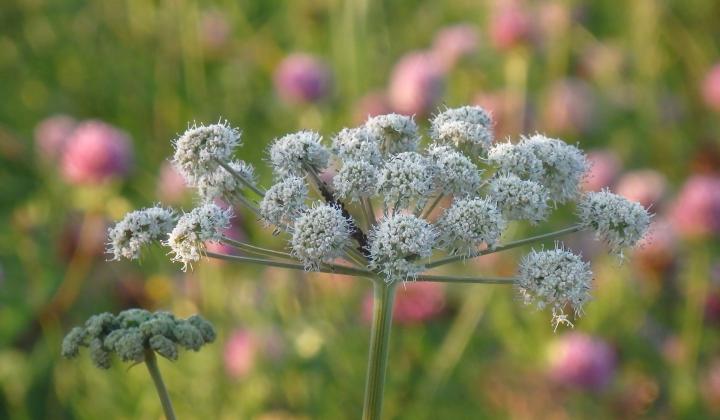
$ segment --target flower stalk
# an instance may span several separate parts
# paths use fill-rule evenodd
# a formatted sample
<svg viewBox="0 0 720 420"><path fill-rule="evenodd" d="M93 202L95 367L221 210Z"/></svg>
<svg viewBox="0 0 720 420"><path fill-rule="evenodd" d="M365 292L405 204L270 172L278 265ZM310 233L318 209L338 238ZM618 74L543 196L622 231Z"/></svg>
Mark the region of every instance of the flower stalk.
<svg viewBox="0 0 720 420"><path fill-rule="evenodd" d="M175 420L176 418L170 397L164 383L159 369L157 363L157 359L152 349L145 349L145 363L151 376L160 400L167 420Z"/></svg>

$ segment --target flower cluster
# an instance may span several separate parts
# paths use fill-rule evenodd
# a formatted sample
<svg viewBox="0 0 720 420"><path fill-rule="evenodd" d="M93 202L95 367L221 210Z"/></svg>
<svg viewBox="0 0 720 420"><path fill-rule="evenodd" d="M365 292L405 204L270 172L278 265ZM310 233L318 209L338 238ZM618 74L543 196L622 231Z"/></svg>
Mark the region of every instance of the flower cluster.
<svg viewBox="0 0 720 420"><path fill-rule="evenodd" d="M205 242L220 242L222 238L222 232L229 227L232 214L232 209L223 209L213 203L209 203L196 208L180 217L176 225L168 235L167 244L174 254L173 261L181 262L185 270L192 262L199 261Z"/></svg>
<svg viewBox="0 0 720 420"><path fill-rule="evenodd" d="M153 351L170 360L177 360L179 347L197 352L203 345L214 342L216 335L213 325L199 315L194 315L186 319L181 319L168 312L151 312L141 309L130 309L120 312L117 316L107 312L91 316L82 327L74 327L63 339L61 354L67 358L76 358L81 347L89 347L91 360L99 368L106 369L110 367L112 353L124 362L143 362L147 351Z"/></svg>
<svg viewBox="0 0 720 420"><path fill-rule="evenodd" d="M128 213L124 218L113 227L108 230L109 246L108 252L113 255L113 260L128 259L138 259L140 256L140 251L142 247L154 241L161 240L173 229L175 218L173 211L157 206Z"/></svg>
<svg viewBox="0 0 720 420"><path fill-rule="evenodd" d="M437 232L428 222L412 215L404 214L385 217L370 233L368 250L370 255L370 267L381 272L385 277L386 282L402 281L415 276L423 271L422 259L431 257L437 236Z"/></svg>
<svg viewBox="0 0 720 420"><path fill-rule="evenodd" d="M344 250L350 245L350 233L351 227L349 222L338 207L332 205L320 204L302 213L295 222L291 243L293 254L304 263L308 270L317 270L323 262L329 262L343 255Z"/></svg>

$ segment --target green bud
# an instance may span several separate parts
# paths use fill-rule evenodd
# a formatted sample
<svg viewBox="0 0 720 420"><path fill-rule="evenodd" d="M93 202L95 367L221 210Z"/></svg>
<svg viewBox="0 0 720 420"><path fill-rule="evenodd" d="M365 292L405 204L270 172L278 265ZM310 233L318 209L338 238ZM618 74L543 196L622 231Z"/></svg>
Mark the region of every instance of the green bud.
<svg viewBox="0 0 720 420"><path fill-rule="evenodd" d="M202 336L205 343L209 343L213 342L216 338L216 333L214 328L211 323L206 320L202 317L198 315L193 315L187 319L188 322L198 329Z"/></svg>
<svg viewBox="0 0 720 420"><path fill-rule="evenodd" d="M125 328L138 327L142 323L146 321L152 317L152 315L149 311L142 309L134 308L123 311L119 313L117 319L121 327Z"/></svg>
<svg viewBox="0 0 720 420"><path fill-rule="evenodd" d="M162 335L166 336L170 334L170 333L175 322L170 320L166 317L154 317L139 325L140 330L146 338L158 335Z"/></svg>
<svg viewBox="0 0 720 420"><path fill-rule="evenodd" d="M144 342L144 337L138 328L128 328L123 335L119 337L115 343L114 349L118 356L124 361L132 361L139 362L144 359L144 351L145 347Z"/></svg>
<svg viewBox="0 0 720 420"><path fill-rule="evenodd" d="M111 329L115 323L115 317L110 313L103 313L91 316L86 322L85 327L86 332L88 337L94 337L99 338L107 331Z"/></svg>
<svg viewBox="0 0 720 420"><path fill-rule="evenodd" d="M102 341L98 338L93 338L90 342L89 348L90 350L90 356L93 363L99 368L104 369L108 369L110 366L110 354L104 347Z"/></svg>
<svg viewBox="0 0 720 420"><path fill-rule="evenodd" d="M73 358L77 356L79 352L79 347L84 344L85 334L85 330L80 327L75 327L63 338L61 353L63 357L68 358Z"/></svg>
<svg viewBox="0 0 720 420"><path fill-rule="evenodd" d="M178 356L178 352L176 344L173 341L162 335L155 335L150 338L149 343L151 348L159 354L164 357L170 360L177 360Z"/></svg>
<svg viewBox="0 0 720 420"><path fill-rule="evenodd" d="M126 333L126 329L117 329L110 332L105 338L103 342L105 348L109 350L114 351L117 343Z"/></svg>
<svg viewBox="0 0 720 420"><path fill-rule="evenodd" d="M204 343L203 337L199 330L187 321L182 320L178 321L173 329L173 334L177 343L188 349L198 351Z"/></svg>

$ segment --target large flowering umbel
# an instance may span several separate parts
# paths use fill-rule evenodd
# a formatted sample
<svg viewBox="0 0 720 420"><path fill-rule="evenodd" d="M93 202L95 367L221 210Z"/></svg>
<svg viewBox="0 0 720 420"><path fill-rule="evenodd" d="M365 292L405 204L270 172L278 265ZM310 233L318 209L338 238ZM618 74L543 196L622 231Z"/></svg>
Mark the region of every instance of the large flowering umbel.
<svg viewBox="0 0 720 420"><path fill-rule="evenodd" d="M107 312L91 316L83 326L72 328L63 340L61 353L64 358L74 358L78 356L81 347L89 347L91 360L98 368L109 369L113 353L123 362L142 362L146 356L146 351L152 351L170 360L177 360L179 348L196 351L206 344L215 341L216 335L213 325L197 314L185 319L178 318L168 312L151 312L141 309L131 309L120 312L117 316Z"/></svg>
<svg viewBox="0 0 720 420"><path fill-rule="evenodd" d="M450 108L436 115L431 122L431 128L430 135L432 139L441 144L449 144L459 148L463 148L476 153L480 151L489 149L493 141L492 120L490 114L482 108L478 106L465 106L458 108Z"/></svg>
<svg viewBox="0 0 720 420"><path fill-rule="evenodd" d="M373 139L379 143L382 153L387 156L399 153L416 151L420 140L418 132L418 128L412 117L398 114L387 114L369 118L363 127Z"/></svg>
<svg viewBox="0 0 720 420"><path fill-rule="evenodd" d="M350 223L339 208L333 205L321 204L309 209L299 216L294 224L291 242L293 255L300 259L309 270L317 270L323 262L329 262L343 255L345 249L351 245L350 233L351 229Z"/></svg>
<svg viewBox="0 0 720 420"><path fill-rule="evenodd" d="M175 217L173 211L157 206L149 208L135 211L129 213L119 222L114 226L108 230L108 253L112 254L113 260L128 259L139 259L141 248L155 241L161 240L172 230Z"/></svg>
<svg viewBox="0 0 720 420"><path fill-rule="evenodd" d="M386 204L396 209L407 206L413 200L418 200L422 203L433 191L435 179L435 168L430 160L421 154L413 152L403 152L392 157L386 164L381 173L378 186L378 191Z"/></svg>
<svg viewBox="0 0 720 420"><path fill-rule="evenodd" d="M523 180L512 174L496 176L490 183L489 188L489 195L498 205L502 211L504 216L509 220L529 220L531 223L536 224L546 219L549 212L548 199L548 192L543 186L536 182L532 181Z"/></svg>
<svg viewBox="0 0 720 420"><path fill-rule="evenodd" d="M308 197L308 188L303 178L291 176L279 182L271 187L266 193L260 204L259 209L260 215L266 224L281 227L290 225L295 218L306 208L306 201Z"/></svg>
<svg viewBox="0 0 720 420"><path fill-rule="evenodd" d="M444 213L437 224L440 232L440 242L451 254L462 255L470 257L476 255L482 245L492 248L496 244L506 225L501 213L495 205L487 198L463 198L455 201Z"/></svg>
<svg viewBox="0 0 720 420"><path fill-rule="evenodd" d="M613 253L621 255L623 248L635 246L646 233L650 224L650 216L645 208L637 202L632 202L606 190L599 192L591 192L586 194L578 205L578 215L584 227L594 229L596 233L596 237L606 242Z"/></svg>
<svg viewBox="0 0 720 420"><path fill-rule="evenodd" d="M428 149L428 155L432 161L437 172L435 178L441 191L446 194L465 196L475 194L479 189L481 182L481 172L472 161L460 152L448 146L433 146Z"/></svg>
<svg viewBox="0 0 720 420"><path fill-rule="evenodd" d="M359 127L350 129L342 129L333 139L332 146L332 150L341 161L362 161L377 166L382 165L382 158L379 139L371 135L368 129L364 127Z"/></svg>
<svg viewBox="0 0 720 420"><path fill-rule="evenodd" d="M289 176L298 176L303 174L305 169L308 168L319 172L327 166L330 155L328 151L321 143L322 138L318 133L311 131L300 131L300 132L289 134L276 140L271 146L269 151L270 159L275 175L280 179Z"/></svg>
<svg viewBox="0 0 720 420"><path fill-rule="evenodd" d="M403 281L416 276L424 270L423 259L430 257L437 237L437 231L426 221L413 215L401 214L385 217L370 233L368 250L370 257L370 267L382 273L386 282Z"/></svg>
<svg viewBox="0 0 720 420"><path fill-rule="evenodd" d="M208 203L194 209L190 212L182 215L174 228L168 235L167 245L171 248L173 255L173 261L182 262L184 270L194 262L198 261L205 250L204 242L222 242L222 232L229 227L232 211L231 209L223 209L212 203Z"/></svg>
<svg viewBox="0 0 720 420"><path fill-rule="evenodd" d="M379 172L377 168L368 162L362 161L352 161L346 162L333 179L334 186L337 194L340 198L356 201L362 198L368 198L374 195L377 189L378 178Z"/></svg>

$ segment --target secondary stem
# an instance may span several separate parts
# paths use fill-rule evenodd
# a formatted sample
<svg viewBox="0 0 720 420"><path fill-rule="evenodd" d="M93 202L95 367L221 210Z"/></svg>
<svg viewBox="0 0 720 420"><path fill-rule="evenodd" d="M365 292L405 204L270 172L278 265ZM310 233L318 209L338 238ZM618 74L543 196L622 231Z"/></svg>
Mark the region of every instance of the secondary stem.
<svg viewBox="0 0 720 420"><path fill-rule="evenodd" d="M242 262L270 266L300 270L306 270L303 264L280 261L258 258L234 255L221 254L208 251L204 251L207 257L223 260ZM342 274L354 276L371 277L375 274L370 271L334 264L326 264L321 266L318 272Z"/></svg>
<svg viewBox="0 0 720 420"><path fill-rule="evenodd" d="M416 281L429 282L456 283L490 284L513 284L518 281L516 278L496 277L469 277L457 276L435 275L419 274Z"/></svg>
<svg viewBox="0 0 720 420"><path fill-rule="evenodd" d="M150 349L145 349L145 363L154 383L156 389L160 400L167 420L176 420L171 400L163 381L161 374L157 365L157 360L154 351Z"/></svg>
<svg viewBox="0 0 720 420"><path fill-rule="evenodd" d="M373 287L374 297L373 302L373 312L367 373L362 420L377 420L381 418L384 385L387 367L390 335L396 287L396 282L388 284L380 280L376 280Z"/></svg>

